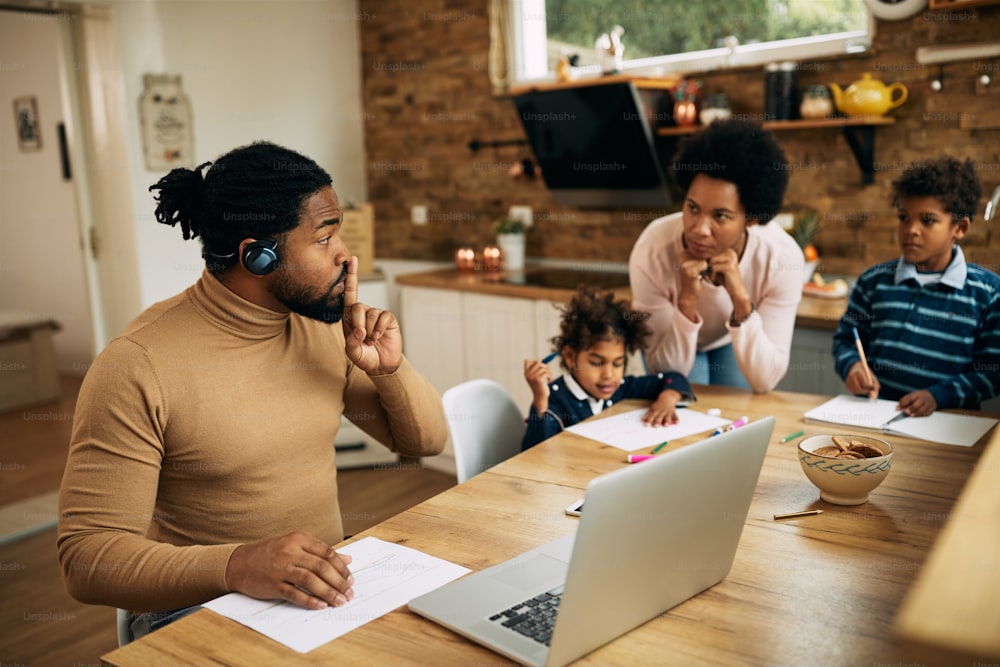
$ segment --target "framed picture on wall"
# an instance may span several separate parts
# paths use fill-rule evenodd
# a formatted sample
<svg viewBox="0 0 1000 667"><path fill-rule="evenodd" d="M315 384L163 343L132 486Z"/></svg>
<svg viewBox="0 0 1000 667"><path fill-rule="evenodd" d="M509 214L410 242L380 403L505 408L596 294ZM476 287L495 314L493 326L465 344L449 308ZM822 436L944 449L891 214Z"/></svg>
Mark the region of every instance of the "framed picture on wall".
<svg viewBox="0 0 1000 667"><path fill-rule="evenodd" d="M25 97L15 98L13 102L19 150L26 151L35 151L41 149L41 141L36 96L26 96Z"/></svg>

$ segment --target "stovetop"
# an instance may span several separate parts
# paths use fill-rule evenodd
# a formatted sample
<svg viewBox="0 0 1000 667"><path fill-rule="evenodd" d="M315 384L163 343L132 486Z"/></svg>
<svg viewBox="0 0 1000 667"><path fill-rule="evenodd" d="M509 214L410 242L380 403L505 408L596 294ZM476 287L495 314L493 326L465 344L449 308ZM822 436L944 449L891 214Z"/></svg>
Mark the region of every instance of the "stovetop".
<svg viewBox="0 0 1000 667"><path fill-rule="evenodd" d="M573 269L554 268L546 269L530 270L526 272L506 274L501 279L502 283L566 289L576 289L581 285L586 285L604 289L620 288L629 286L628 272L615 271L592 271Z"/></svg>

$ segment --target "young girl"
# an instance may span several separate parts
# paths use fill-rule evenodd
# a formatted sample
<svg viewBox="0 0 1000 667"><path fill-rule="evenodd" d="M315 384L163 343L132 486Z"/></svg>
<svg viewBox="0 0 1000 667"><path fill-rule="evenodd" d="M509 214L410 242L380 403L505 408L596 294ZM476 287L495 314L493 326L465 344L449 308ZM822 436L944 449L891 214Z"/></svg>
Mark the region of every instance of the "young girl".
<svg viewBox="0 0 1000 667"><path fill-rule="evenodd" d="M566 307L562 309L561 333L551 340L560 355L560 364L568 373L553 381L549 367L541 360L525 360L524 369L525 378L534 393L522 446L523 451L623 399L638 398L655 400L642 420L652 426L665 425L677 422L676 405L682 399L695 400L689 384L682 374L671 372L640 376L625 376L627 355L639 350L643 339L649 335L646 313L633 310L626 300L615 301L613 291L601 292L591 287L581 287Z"/></svg>

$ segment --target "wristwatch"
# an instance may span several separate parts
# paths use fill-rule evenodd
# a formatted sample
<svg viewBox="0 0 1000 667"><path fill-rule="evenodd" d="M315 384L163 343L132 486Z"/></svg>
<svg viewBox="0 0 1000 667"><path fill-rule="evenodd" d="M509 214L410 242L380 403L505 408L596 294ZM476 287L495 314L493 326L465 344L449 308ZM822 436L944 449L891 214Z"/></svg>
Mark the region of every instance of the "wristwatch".
<svg viewBox="0 0 1000 667"><path fill-rule="evenodd" d="M751 309L744 317L737 319L735 315L735 309L731 315L729 322L730 327L736 328L741 326L741 324L747 320L756 310L756 305L751 301Z"/></svg>

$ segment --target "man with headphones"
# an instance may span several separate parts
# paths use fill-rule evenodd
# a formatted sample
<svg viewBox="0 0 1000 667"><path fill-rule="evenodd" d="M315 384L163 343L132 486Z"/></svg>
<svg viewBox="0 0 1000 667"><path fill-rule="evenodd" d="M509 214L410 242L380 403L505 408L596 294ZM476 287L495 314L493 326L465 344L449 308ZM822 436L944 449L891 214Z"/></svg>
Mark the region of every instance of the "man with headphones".
<svg viewBox="0 0 1000 667"><path fill-rule="evenodd" d="M194 170L176 168L149 189L157 192L156 219L181 228L185 239L200 237L206 268L199 280L184 292L148 308L100 353L81 385L60 501L59 556L70 593L81 601L131 610L133 631L141 635L194 610L202 603L233 590L261 599L284 599L311 609L343 605L353 597L350 557L338 555L331 546L344 538L337 493L334 439L343 414L390 449L410 457L440 454L448 435L439 394L403 357L400 327L394 315L358 301L357 262L339 236L343 214L329 174L307 157L273 144L260 142L233 151Z"/></svg>

